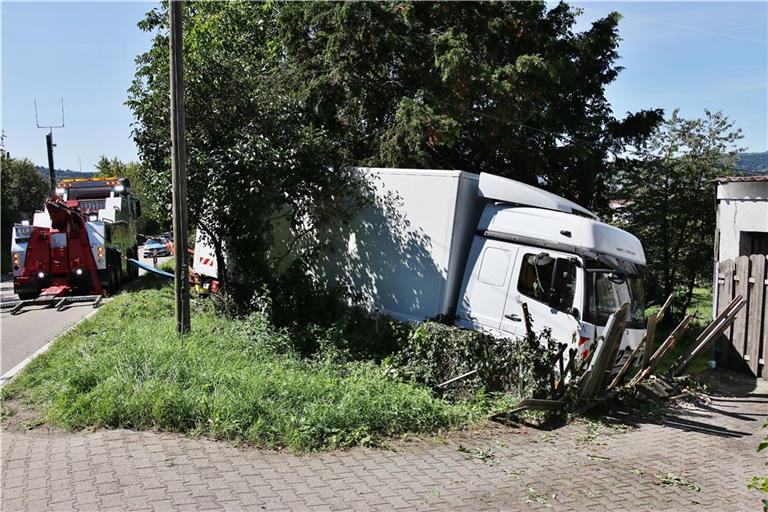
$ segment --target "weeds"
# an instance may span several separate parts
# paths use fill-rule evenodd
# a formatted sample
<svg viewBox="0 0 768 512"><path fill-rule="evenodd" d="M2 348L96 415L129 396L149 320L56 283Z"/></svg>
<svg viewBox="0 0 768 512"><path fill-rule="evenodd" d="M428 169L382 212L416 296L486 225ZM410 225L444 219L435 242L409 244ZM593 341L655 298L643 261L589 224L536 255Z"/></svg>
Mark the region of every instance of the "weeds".
<svg viewBox="0 0 768 512"><path fill-rule="evenodd" d="M701 491L701 488L695 483L684 478L675 475L669 472L664 473L656 474L654 476L659 480L661 484L665 485L682 487L697 492Z"/></svg>
<svg viewBox="0 0 768 512"><path fill-rule="evenodd" d="M481 448L479 447L474 450L473 458L480 460L486 464L492 465L496 463L496 457L492 449L493 448Z"/></svg>
<svg viewBox="0 0 768 512"><path fill-rule="evenodd" d="M601 438L602 423L595 421L585 420L586 425L585 429L585 433L576 437L576 442L580 444L597 446L606 444Z"/></svg>
<svg viewBox="0 0 768 512"><path fill-rule="evenodd" d="M556 444L557 436L552 432L546 432L540 436L538 440L541 442L552 444L552 445Z"/></svg>
<svg viewBox="0 0 768 512"><path fill-rule="evenodd" d="M554 494L550 495L546 493L537 491L536 489L530 486L527 486L526 491L526 503L533 503L535 502L543 505L547 505L550 498L553 499L557 496Z"/></svg>

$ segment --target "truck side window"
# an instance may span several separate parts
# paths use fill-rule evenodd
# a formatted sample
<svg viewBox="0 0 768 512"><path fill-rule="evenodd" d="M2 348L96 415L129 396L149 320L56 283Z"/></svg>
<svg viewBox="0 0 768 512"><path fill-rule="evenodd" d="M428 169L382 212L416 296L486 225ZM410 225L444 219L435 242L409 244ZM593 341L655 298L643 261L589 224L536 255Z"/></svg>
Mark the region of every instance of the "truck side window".
<svg viewBox="0 0 768 512"><path fill-rule="evenodd" d="M480 269L478 277L478 280L486 284L497 287L503 286L506 281L506 274L509 267L510 254L509 251L493 247L489 247L484 250Z"/></svg>
<svg viewBox="0 0 768 512"><path fill-rule="evenodd" d="M576 268L573 262L563 258L550 258L546 264L535 264L536 254L525 254L521 267L518 283L518 291L522 294L535 300L545 303L558 310L567 312L571 310L574 298L576 281Z"/></svg>
<svg viewBox="0 0 768 512"><path fill-rule="evenodd" d="M520 271L518 282L518 291L522 294L535 300L546 303L548 299L549 288L552 281L552 275L554 267L554 259L549 263L545 265L535 265L532 261L537 255L531 253L524 255Z"/></svg>

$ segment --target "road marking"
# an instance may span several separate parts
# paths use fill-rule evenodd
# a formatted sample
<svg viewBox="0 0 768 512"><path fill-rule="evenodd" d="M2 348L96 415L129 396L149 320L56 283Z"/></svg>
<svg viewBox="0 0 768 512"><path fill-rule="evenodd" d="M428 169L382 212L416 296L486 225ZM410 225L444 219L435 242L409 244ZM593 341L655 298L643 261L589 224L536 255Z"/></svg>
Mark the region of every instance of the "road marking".
<svg viewBox="0 0 768 512"><path fill-rule="evenodd" d="M95 309L66 329L31 355L15 366L0 377L0 389L11 380L33 360L40 355L49 350L53 343L61 337L69 332L82 322L97 313L100 309L100 307Z"/></svg>

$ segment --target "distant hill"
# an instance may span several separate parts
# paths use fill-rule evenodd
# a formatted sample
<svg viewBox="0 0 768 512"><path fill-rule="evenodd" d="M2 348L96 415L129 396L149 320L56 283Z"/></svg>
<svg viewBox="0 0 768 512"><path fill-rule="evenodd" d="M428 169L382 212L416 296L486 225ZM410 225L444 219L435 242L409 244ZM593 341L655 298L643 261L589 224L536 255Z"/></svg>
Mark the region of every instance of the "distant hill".
<svg viewBox="0 0 768 512"><path fill-rule="evenodd" d="M748 174L768 174L768 152L761 152L759 153L744 153L740 155L735 168Z"/></svg>
<svg viewBox="0 0 768 512"><path fill-rule="evenodd" d="M95 176L98 173L94 172L85 172L75 171L67 169L56 169L56 179L71 178L87 178ZM49 178L49 172L47 167L37 165L36 167L40 174L47 179Z"/></svg>

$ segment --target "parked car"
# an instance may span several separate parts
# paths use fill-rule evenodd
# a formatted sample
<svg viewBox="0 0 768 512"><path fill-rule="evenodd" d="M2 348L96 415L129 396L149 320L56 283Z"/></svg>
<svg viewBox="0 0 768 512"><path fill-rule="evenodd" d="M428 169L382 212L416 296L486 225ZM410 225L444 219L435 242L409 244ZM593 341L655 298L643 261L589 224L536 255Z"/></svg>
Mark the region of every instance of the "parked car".
<svg viewBox="0 0 768 512"><path fill-rule="evenodd" d="M144 246L144 257L151 257L156 254L159 257L166 256L170 256L170 251L165 242L158 238L148 239Z"/></svg>

